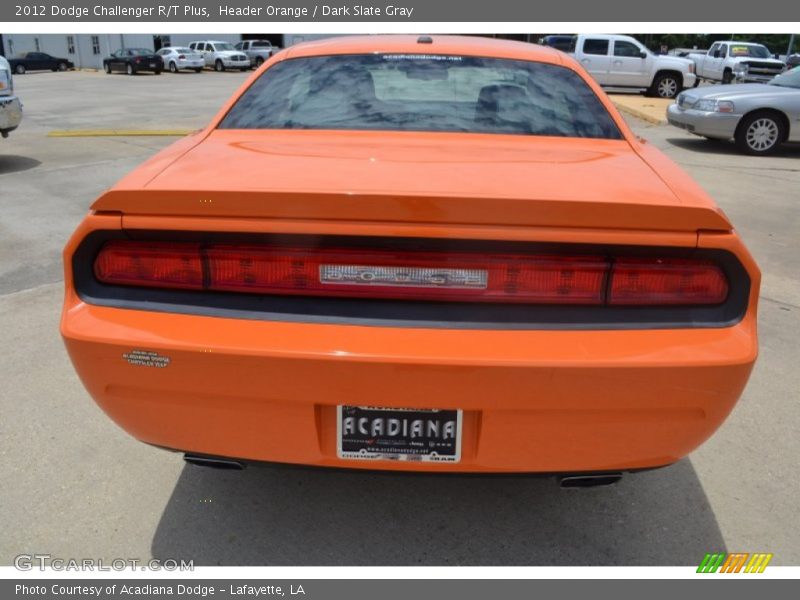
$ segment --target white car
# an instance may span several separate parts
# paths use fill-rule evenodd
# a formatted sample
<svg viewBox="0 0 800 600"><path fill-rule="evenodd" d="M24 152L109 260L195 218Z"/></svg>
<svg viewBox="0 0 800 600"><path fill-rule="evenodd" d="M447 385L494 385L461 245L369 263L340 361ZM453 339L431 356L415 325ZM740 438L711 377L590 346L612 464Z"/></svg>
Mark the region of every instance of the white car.
<svg viewBox="0 0 800 600"><path fill-rule="evenodd" d="M156 54L161 57L165 69L169 69L171 73L176 73L181 70L190 69L200 73L206 64L203 55L186 47L167 47L159 50Z"/></svg>
<svg viewBox="0 0 800 600"><path fill-rule="evenodd" d="M675 98L682 89L694 86L696 79L694 70L695 66L692 60L666 55L655 55L635 38L622 35L593 35L576 35L571 52L586 70L600 85L610 88L619 88L632 91L646 90L650 95L665 98Z"/></svg>
<svg viewBox="0 0 800 600"><path fill-rule="evenodd" d="M243 52L238 50L229 42L208 40L206 41L197 41L191 42L188 46L193 51L199 53L203 56L205 65L213 68L217 71L223 71L227 69L239 69L243 71L250 69L250 58Z"/></svg>
<svg viewBox="0 0 800 600"><path fill-rule="evenodd" d="M13 79L10 64L4 57L0 56L0 134L4 138L8 137L9 133L18 127L22 119L22 106L19 98L14 95Z"/></svg>

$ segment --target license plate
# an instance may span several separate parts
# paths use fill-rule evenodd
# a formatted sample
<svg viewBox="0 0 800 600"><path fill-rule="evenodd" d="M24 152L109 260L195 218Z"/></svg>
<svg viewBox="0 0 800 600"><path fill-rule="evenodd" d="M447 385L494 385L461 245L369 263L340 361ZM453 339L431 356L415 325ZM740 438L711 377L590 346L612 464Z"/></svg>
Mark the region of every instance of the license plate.
<svg viewBox="0 0 800 600"><path fill-rule="evenodd" d="M462 420L462 410L414 409L394 409L366 406L338 406L337 431L337 457L344 459L413 461L422 462L456 463L460 461Z"/></svg>
<svg viewBox="0 0 800 600"><path fill-rule="evenodd" d="M150 67L154 67L157 65L154 63L150 63L149 65Z"/></svg>

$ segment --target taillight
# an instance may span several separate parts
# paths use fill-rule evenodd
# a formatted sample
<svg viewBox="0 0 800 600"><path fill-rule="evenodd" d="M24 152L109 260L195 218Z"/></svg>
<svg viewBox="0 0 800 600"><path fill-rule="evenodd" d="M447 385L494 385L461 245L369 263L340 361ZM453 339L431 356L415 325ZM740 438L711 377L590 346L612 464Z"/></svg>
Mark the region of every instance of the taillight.
<svg viewBox="0 0 800 600"><path fill-rule="evenodd" d="M694 304L720 304L727 298L728 285L725 275L717 265L708 261L669 259L637 259L617 259L613 266L609 295L609 303L615 305L657 305Z"/></svg>
<svg viewBox="0 0 800 600"><path fill-rule="evenodd" d="M106 244L101 251L95 261L94 270L97 279L103 282L124 285L203 290L203 269L199 244L114 241Z"/></svg>
<svg viewBox="0 0 800 600"><path fill-rule="evenodd" d="M140 242L118 240L107 243L96 258L94 271L98 280L106 284L263 294L351 297L358 298L546 304L621 305L718 304L725 300L728 290L727 280L719 267L709 261L666 259L650 259L581 255L481 253L477 252L399 251L346 248L307 248L292 246Z"/></svg>

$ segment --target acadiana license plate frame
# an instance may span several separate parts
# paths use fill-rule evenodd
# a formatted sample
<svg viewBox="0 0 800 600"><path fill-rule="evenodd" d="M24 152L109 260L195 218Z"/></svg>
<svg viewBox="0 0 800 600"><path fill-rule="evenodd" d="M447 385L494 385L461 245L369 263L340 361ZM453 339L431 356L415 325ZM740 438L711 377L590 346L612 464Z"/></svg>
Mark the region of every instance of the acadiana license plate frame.
<svg viewBox="0 0 800 600"><path fill-rule="evenodd" d="M369 406L339 405L337 409L337 454L340 459L363 460L383 460L454 464L460 462L463 421L463 411L459 409L403 409ZM349 431L346 435L343 428L347 422ZM378 426L377 420L381 421L379 431L372 426ZM350 418L355 421L345 421Z"/></svg>

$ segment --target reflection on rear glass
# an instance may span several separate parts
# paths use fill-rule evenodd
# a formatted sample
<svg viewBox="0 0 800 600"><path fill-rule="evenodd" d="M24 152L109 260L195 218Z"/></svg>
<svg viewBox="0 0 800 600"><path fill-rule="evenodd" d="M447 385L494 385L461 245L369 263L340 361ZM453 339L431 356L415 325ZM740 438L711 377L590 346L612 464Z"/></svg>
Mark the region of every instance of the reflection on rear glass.
<svg viewBox="0 0 800 600"><path fill-rule="evenodd" d="M572 70L556 65L525 61L455 56L408 54L344 55L293 59L282 61L266 71L240 98L219 126L226 129L330 129L471 132L620 139L621 135L609 114L589 86Z"/></svg>

